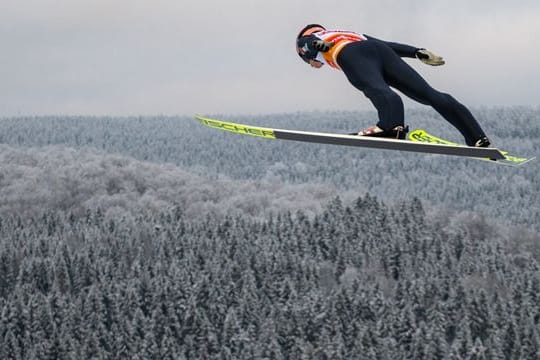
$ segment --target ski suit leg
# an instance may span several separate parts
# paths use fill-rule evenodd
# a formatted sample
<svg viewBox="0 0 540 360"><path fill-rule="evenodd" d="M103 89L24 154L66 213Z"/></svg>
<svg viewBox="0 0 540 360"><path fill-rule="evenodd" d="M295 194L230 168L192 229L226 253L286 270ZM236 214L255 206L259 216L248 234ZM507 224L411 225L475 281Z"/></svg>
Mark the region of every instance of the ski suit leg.
<svg viewBox="0 0 540 360"><path fill-rule="evenodd" d="M390 87L384 78L383 69L383 62L374 44L369 41L361 42L350 44L342 50L338 57L338 62L343 71L352 85L362 92L374 105L378 113L379 120L377 126L384 130L390 130L396 126L404 124L404 106L401 97L395 92Z"/></svg>
<svg viewBox="0 0 540 360"><path fill-rule="evenodd" d="M449 94L440 92L431 87L411 66L404 61L390 48L383 43L378 43L379 51L383 54L384 66L383 64L385 78L389 85L397 89L402 92L407 96L420 103L431 106L444 118L460 131L468 145L473 145L481 137L486 135L477 121L469 110L462 104Z"/></svg>

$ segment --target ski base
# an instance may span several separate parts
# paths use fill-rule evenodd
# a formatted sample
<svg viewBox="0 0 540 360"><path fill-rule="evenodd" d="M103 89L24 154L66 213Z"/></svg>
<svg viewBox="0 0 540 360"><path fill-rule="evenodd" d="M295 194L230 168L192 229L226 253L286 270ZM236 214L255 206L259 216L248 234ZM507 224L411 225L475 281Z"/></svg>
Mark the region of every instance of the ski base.
<svg viewBox="0 0 540 360"><path fill-rule="evenodd" d="M217 129L247 135L272 139L290 140L315 143L370 148L437 154L479 158L504 159L505 155L496 148L478 148L454 144L436 143L432 143L363 136L303 131L266 128L260 127L195 116L198 121L205 125Z"/></svg>

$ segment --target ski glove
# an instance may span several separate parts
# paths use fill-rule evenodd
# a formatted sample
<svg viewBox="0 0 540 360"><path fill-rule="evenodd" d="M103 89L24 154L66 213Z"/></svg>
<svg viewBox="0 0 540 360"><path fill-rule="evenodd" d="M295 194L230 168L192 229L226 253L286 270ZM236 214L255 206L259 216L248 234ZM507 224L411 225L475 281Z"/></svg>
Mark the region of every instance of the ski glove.
<svg viewBox="0 0 540 360"><path fill-rule="evenodd" d="M423 63L434 66L444 65L445 63L444 59L441 57L426 49L418 49L415 54L417 58L423 62Z"/></svg>
<svg viewBox="0 0 540 360"><path fill-rule="evenodd" d="M312 42L312 46L318 51L322 52L326 52L330 50L334 45L334 43L332 42L327 42L323 40L318 39L313 41Z"/></svg>

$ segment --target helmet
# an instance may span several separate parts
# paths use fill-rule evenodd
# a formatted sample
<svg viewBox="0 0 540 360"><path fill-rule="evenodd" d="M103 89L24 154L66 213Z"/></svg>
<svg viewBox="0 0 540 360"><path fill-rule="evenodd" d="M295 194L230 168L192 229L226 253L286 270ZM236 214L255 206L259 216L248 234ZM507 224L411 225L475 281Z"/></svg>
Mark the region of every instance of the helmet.
<svg viewBox="0 0 540 360"><path fill-rule="evenodd" d="M310 42L312 34L325 29L322 25L318 24L309 24L302 29L298 34L296 40L296 50L299 56L307 63L309 63L309 60L313 60L317 55L317 50L310 50L308 43Z"/></svg>
<svg viewBox="0 0 540 360"><path fill-rule="evenodd" d="M300 31L297 37L297 40L304 36L308 36L318 31L325 30L325 27L319 24L308 24Z"/></svg>

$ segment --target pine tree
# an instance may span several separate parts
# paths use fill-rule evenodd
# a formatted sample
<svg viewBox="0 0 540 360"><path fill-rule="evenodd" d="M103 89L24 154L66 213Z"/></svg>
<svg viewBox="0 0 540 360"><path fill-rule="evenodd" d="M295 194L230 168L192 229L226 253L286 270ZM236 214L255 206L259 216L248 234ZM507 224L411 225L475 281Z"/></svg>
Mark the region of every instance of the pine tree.
<svg viewBox="0 0 540 360"><path fill-rule="evenodd" d="M65 260L64 256L56 256L54 260L53 267L53 273L52 288L62 294L70 292L72 287L71 282L71 278L68 267Z"/></svg>
<svg viewBox="0 0 540 360"><path fill-rule="evenodd" d="M102 353L99 345L99 341L94 333L89 333L83 341L82 346L82 353L85 357L93 359L104 359L106 358Z"/></svg>
<svg viewBox="0 0 540 360"><path fill-rule="evenodd" d="M488 338L490 330L490 320L489 316L490 310L488 304L486 293L482 289L478 296L478 300L476 297L472 297L470 304L468 306L468 311L472 338L480 338L482 341Z"/></svg>
<svg viewBox="0 0 540 360"><path fill-rule="evenodd" d="M256 358L267 359L284 359L285 357L281 348L279 338L280 337L277 330L276 325L273 319L269 318L264 321L261 325L261 328L259 336L259 342L260 344L257 350Z"/></svg>
<svg viewBox="0 0 540 360"><path fill-rule="evenodd" d="M92 341L96 341L95 347L97 345L98 352L102 354L109 352L111 348L111 343L112 339L109 338L106 323L107 316L105 310L104 305L101 298L102 290L94 286L92 286L89 291L85 301L82 316L83 316L84 326L83 335L85 338L92 337ZM86 344L93 349L94 344L91 342Z"/></svg>
<svg viewBox="0 0 540 360"><path fill-rule="evenodd" d="M15 284L16 276L14 271L15 253L0 241L0 299L7 298L9 294L13 288Z"/></svg>
<svg viewBox="0 0 540 360"><path fill-rule="evenodd" d="M506 358L515 358L520 350L521 345L517 334L516 329L514 322L510 320L508 323L505 333L502 338L503 342L503 351Z"/></svg>
<svg viewBox="0 0 540 360"><path fill-rule="evenodd" d="M180 358L176 341L170 336L167 332L163 337L160 344L159 349L159 353L158 358L165 360L175 360Z"/></svg>
<svg viewBox="0 0 540 360"><path fill-rule="evenodd" d="M402 250L400 247L398 242L395 242L392 247L392 248L388 257L388 269L390 277L395 280L399 280L402 268Z"/></svg>
<svg viewBox="0 0 540 360"><path fill-rule="evenodd" d="M427 318L428 330L428 337L426 340L426 350L427 358L432 359L443 359L448 351L448 345L446 341L446 329L445 327L448 321L443 312L441 303L436 303L428 312Z"/></svg>
<svg viewBox="0 0 540 360"><path fill-rule="evenodd" d="M232 355L240 353L238 346L239 344L235 341L242 332L242 330L235 308L230 308L225 319L223 326L222 339L222 343L224 347L226 347L231 354Z"/></svg>
<svg viewBox="0 0 540 360"><path fill-rule="evenodd" d="M505 360L506 358L503 351L503 346L502 341L499 330L495 330L491 335L489 342L485 344L486 346L486 357L491 360Z"/></svg>
<svg viewBox="0 0 540 360"><path fill-rule="evenodd" d="M471 360L487 360L486 353L486 349L483 344L480 338L476 338L474 345L470 351L468 356L467 358Z"/></svg>
<svg viewBox="0 0 540 360"><path fill-rule="evenodd" d="M128 328L128 322L126 321L121 324L113 323L110 334L114 337L111 340L110 356L115 359L129 359L133 351L132 335Z"/></svg>
<svg viewBox="0 0 540 360"><path fill-rule="evenodd" d="M360 359L365 360L375 360L379 358L377 353L378 347L377 341L374 338L374 336L369 327L366 327L361 330L359 335L355 343L354 348L353 354ZM402 350L399 354L403 354Z"/></svg>
<svg viewBox="0 0 540 360"><path fill-rule="evenodd" d="M393 333L398 345L404 352L409 353L411 352L412 344L416 326L414 316L410 308L408 307L398 315L397 319Z"/></svg>
<svg viewBox="0 0 540 360"><path fill-rule="evenodd" d="M156 339L153 332L149 329L146 331L142 340L142 343L138 353L143 359L155 359L159 356L158 344L156 343Z"/></svg>
<svg viewBox="0 0 540 360"><path fill-rule="evenodd" d="M426 330L426 325L423 321L416 330L415 330L411 340L411 344L408 347L407 357L410 357L416 359L428 359L428 350L432 350L430 347L430 342L431 340Z"/></svg>
<svg viewBox="0 0 540 360"><path fill-rule="evenodd" d="M451 291L451 295L446 307L447 316L448 320L448 327L446 333L448 339L450 343L452 342L460 331L464 329L460 329L458 324L462 324L461 319L463 318L468 297L465 290L461 284L457 284L454 290Z"/></svg>
<svg viewBox="0 0 540 360"><path fill-rule="evenodd" d="M23 358L22 354L22 350L19 345L19 341L11 330L7 330L2 340L0 338L0 354L3 359L9 359L22 360Z"/></svg>
<svg viewBox="0 0 540 360"><path fill-rule="evenodd" d="M469 321L466 316L461 319L458 325L456 335L451 345L450 354L450 359L454 360L467 358L473 346L473 342L469 326Z"/></svg>
<svg viewBox="0 0 540 360"><path fill-rule="evenodd" d="M529 320L524 326L524 333L521 339L521 347L519 353L520 358L525 359L534 359L540 357L540 341L538 328L533 321Z"/></svg>

